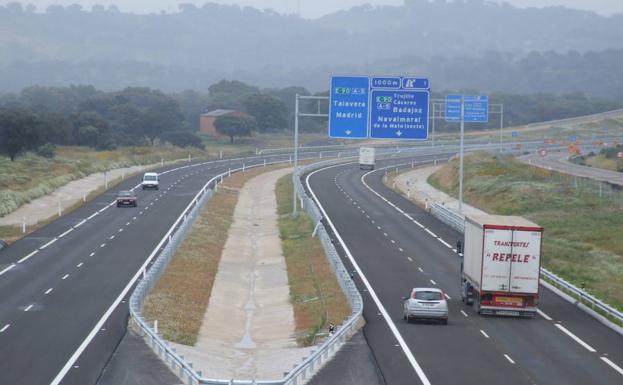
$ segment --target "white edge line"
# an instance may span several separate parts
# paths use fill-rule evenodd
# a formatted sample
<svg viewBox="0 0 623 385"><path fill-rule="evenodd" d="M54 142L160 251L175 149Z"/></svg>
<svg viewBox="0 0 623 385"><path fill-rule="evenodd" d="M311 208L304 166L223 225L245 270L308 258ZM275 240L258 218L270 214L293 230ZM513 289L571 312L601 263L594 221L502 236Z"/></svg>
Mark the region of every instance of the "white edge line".
<svg viewBox="0 0 623 385"><path fill-rule="evenodd" d="M96 212L90 216L85 219L88 220L89 220L93 218L99 214L99 212Z"/></svg>
<svg viewBox="0 0 623 385"><path fill-rule="evenodd" d="M504 356L511 364L515 364L515 361L513 360L512 359L508 354L504 354Z"/></svg>
<svg viewBox="0 0 623 385"><path fill-rule="evenodd" d="M5 270L0 271L0 275L2 275L13 268L14 266L15 268L15 264L12 264L10 265L4 269Z"/></svg>
<svg viewBox="0 0 623 385"><path fill-rule="evenodd" d="M468 317L468 315L465 311L461 310L459 311L466 317Z"/></svg>
<svg viewBox="0 0 623 385"><path fill-rule="evenodd" d="M441 238L437 238L439 241L447 247L451 249L453 247Z"/></svg>
<svg viewBox="0 0 623 385"><path fill-rule="evenodd" d="M1 330L0 328L0 333L2 333L8 329L11 325L10 324L6 324Z"/></svg>
<svg viewBox="0 0 623 385"><path fill-rule="evenodd" d="M65 236L74 230L73 226L72 228L69 229L63 233L58 236L58 238L61 238Z"/></svg>
<svg viewBox="0 0 623 385"><path fill-rule="evenodd" d="M539 309L537 307L537 313L542 316L542 317L548 321L552 321L552 318L545 313Z"/></svg>
<svg viewBox="0 0 623 385"><path fill-rule="evenodd" d="M424 228L424 230L432 236L436 238L438 238L438 236L433 232L428 229L429 228Z"/></svg>
<svg viewBox="0 0 623 385"><path fill-rule="evenodd" d="M40 247L38 248L41 250L45 249L46 248L55 242L56 242L57 238L55 238L53 239L47 243Z"/></svg>
<svg viewBox="0 0 623 385"><path fill-rule="evenodd" d="M74 228L77 228L84 224L86 221L86 219L83 219L82 221L75 225L74 224Z"/></svg>
<svg viewBox="0 0 623 385"><path fill-rule="evenodd" d="M24 262L33 256L38 253L39 250L34 250L34 251L24 257L17 262L18 263L22 263Z"/></svg>
<svg viewBox="0 0 623 385"><path fill-rule="evenodd" d="M558 328L564 333L566 334L575 341L586 349L591 352L596 352L596 350L567 329L563 326L559 324L555 323L554 325Z"/></svg>
<svg viewBox="0 0 623 385"><path fill-rule="evenodd" d="M603 361L620 374L623 375L623 369L607 358L602 356L602 357L599 358Z"/></svg>
<svg viewBox="0 0 623 385"><path fill-rule="evenodd" d="M324 216L344 250L348 258L351 262L375 303L379 309L389 327L416 373L424 385L430 385L430 382L410 350L397 328L376 294L374 290L357 263L329 217L319 201L309 183L309 178L317 172L331 168L345 165L341 164L323 168L315 171L307 175L306 180L307 187L312 195L314 200L318 205Z"/></svg>

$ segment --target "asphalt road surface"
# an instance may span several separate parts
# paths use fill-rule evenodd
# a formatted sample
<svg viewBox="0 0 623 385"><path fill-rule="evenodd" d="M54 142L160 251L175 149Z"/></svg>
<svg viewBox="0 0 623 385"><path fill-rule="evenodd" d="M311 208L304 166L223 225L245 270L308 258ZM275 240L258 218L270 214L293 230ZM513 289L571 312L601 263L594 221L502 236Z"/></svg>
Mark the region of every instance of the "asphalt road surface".
<svg viewBox="0 0 623 385"><path fill-rule="evenodd" d="M523 319L480 316L460 301L459 259L452 246L463 236L382 184L380 172L361 171L356 163L322 169L309 175L309 185L325 211L326 216L337 232L335 242L339 249L340 237L344 245L343 256L347 267L352 271L359 270L354 278L364 297L365 334L387 384L461 384L554 385L623 384L623 337L543 287L541 291L540 314L534 319ZM430 286L442 288L449 296L450 317L448 326L431 323L407 324L402 319L402 298L415 286Z"/></svg>
<svg viewBox="0 0 623 385"><path fill-rule="evenodd" d="M592 167L575 164L568 161L567 156L563 153L554 152L543 156L533 154L521 158L525 162L537 166L554 170L564 173L592 179L617 185L623 186L623 173Z"/></svg>
<svg viewBox="0 0 623 385"><path fill-rule="evenodd" d="M20 385L49 384L95 384L105 366L126 331L128 312L127 302L131 293L133 277L139 275L150 254L184 209L207 181L217 174L242 165L263 164L263 158L197 164L182 168L170 167L159 171L175 169L161 175L160 191L137 189L138 208L117 208L114 202L117 191L132 188L140 182L139 177L131 178L89 203L25 237L0 252L0 368L0 384ZM278 159L273 156L268 161Z"/></svg>

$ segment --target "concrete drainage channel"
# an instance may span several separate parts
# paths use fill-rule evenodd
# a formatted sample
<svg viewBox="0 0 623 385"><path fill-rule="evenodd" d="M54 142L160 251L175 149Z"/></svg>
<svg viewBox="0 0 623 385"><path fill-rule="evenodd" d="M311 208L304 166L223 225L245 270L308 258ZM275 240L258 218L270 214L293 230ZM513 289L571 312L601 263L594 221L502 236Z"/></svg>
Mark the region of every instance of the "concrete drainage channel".
<svg viewBox="0 0 623 385"><path fill-rule="evenodd" d="M353 310L350 317L338 327L337 331L300 363L285 373L283 379L267 381L216 379L206 378L172 348L142 317L141 308L147 296L164 272L179 246L190 230L199 213L218 188L219 181L228 176L228 171L211 179L207 182L180 216L153 253L157 253L165 241L166 243L152 267L144 273L143 279L139 282L132 295L129 304L131 320L138 328L139 332L150 347L156 354L180 379L185 384L199 384L240 385L244 384L287 385L302 384L313 376L339 349L357 330L362 323L363 300L333 245L327 232L320 221L321 217L320 212L312 200L306 193L298 177L295 178L295 188L303 208L318 225L315 232L321 241L330 264ZM248 165L245 169L264 166L264 164ZM302 170L306 172L318 166L318 163ZM277 161L265 164L287 163L288 161ZM242 167L231 172L243 171Z"/></svg>

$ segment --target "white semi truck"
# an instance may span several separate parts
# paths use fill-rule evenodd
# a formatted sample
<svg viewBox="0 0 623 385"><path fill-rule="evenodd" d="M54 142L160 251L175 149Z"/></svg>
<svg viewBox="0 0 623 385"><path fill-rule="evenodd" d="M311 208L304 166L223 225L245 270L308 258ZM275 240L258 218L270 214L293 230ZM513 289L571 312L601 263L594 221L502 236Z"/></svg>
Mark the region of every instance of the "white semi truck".
<svg viewBox="0 0 623 385"><path fill-rule="evenodd" d="M373 170L375 166L375 148L371 147L361 147L359 150L359 163L360 169L368 169Z"/></svg>
<svg viewBox="0 0 623 385"><path fill-rule="evenodd" d="M514 216L484 215L473 215L465 217L465 231L464 254L461 264L461 295L463 302L472 305L475 311L482 314L534 317L538 306L541 256L541 245L543 228L525 218Z"/></svg>

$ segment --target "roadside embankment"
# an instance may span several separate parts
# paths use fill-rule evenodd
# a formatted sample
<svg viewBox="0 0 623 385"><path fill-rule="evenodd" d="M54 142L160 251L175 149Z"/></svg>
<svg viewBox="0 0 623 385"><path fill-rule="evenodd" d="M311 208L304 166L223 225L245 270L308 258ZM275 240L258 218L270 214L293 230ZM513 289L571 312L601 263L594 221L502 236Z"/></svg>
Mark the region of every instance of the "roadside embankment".
<svg viewBox="0 0 623 385"><path fill-rule="evenodd" d="M527 165L514 158L481 153L465 157L464 208L469 212L471 206L492 214L524 216L545 228L543 247L543 266L619 309L623 309L623 239L619 234L623 224L623 201L613 200L606 196L599 196L597 192L575 188L571 179L559 176L556 172ZM411 189L410 194L425 202L426 198L451 205L458 193L458 159L452 159L448 164L436 168L428 167L400 174L396 179L396 185L407 196L407 182ZM387 182L393 184L393 178Z"/></svg>

